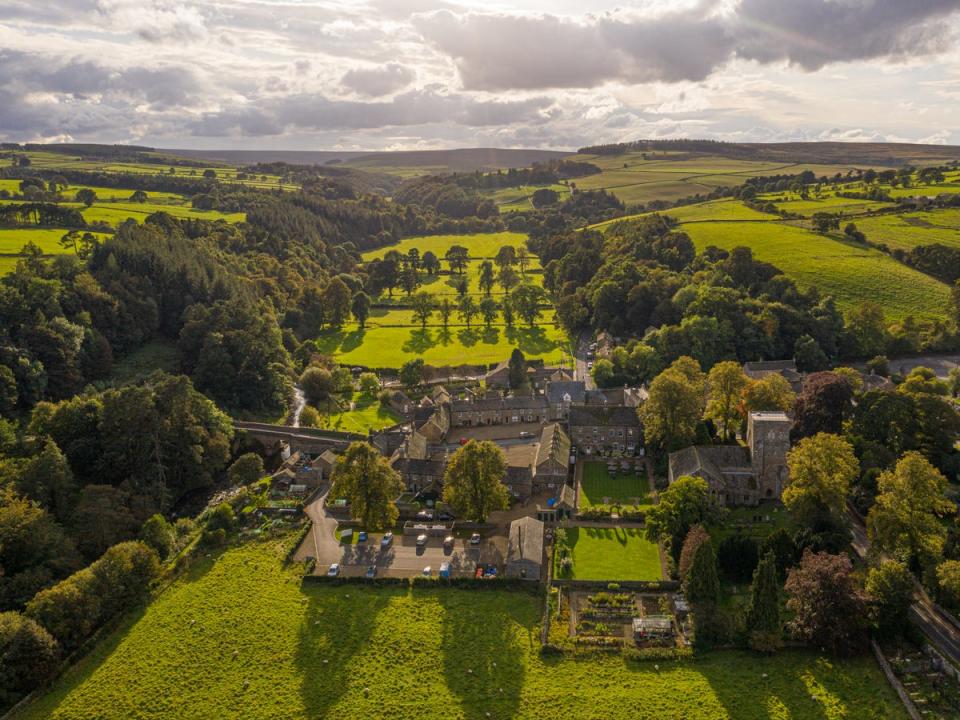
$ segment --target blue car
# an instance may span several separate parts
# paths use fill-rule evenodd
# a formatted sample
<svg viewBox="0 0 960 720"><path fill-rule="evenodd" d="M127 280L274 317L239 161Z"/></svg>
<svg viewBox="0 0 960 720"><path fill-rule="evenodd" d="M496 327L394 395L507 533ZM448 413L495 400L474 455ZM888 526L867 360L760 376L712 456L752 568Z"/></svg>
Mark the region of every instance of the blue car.
<svg viewBox="0 0 960 720"><path fill-rule="evenodd" d="M366 542L368 538L367 533L366 531L360 531L358 534L358 542Z"/></svg>

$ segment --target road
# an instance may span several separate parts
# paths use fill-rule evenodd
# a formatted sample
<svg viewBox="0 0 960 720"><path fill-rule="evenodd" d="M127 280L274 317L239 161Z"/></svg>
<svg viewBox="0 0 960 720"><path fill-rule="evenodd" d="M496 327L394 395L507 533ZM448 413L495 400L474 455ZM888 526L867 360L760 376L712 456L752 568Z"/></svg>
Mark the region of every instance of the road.
<svg viewBox="0 0 960 720"><path fill-rule="evenodd" d="M960 629L937 609L922 587L915 581L914 603L911 608L910 619L951 662L960 667ZM870 547L870 542L864 525L855 513L848 511L853 536L851 545L861 558L866 557Z"/></svg>
<svg viewBox="0 0 960 720"><path fill-rule="evenodd" d="M588 357L591 334L584 332L579 337L575 351L574 375L574 379L584 381L587 390L597 389L587 365L591 361Z"/></svg>
<svg viewBox="0 0 960 720"><path fill-rule="evenodd" d="M932 369L939 378L946 378L951 370L960 367L960 354L931 354L922 356L910 357L892 357L888 359L889 368L891 373L907 374L916 367L926 367ZM865 369L866 363L855 363L854 368Z"/></svg>
<svg viewBox="0 0 960 720"><path fill-rule="evenodd" d="M436 576L442 562L450 562L453 575L472 575L479 562L503 565L503 549L494 541L485 539L479 546L472 546L462 539L457 539L451 547L443 547L443 537L431 537L425 546L417 546L414 536L397 535L389 548L380 548L380 535L372 535L367 543L342 544L335 537L338 521L325 508L326 493L304 509L313 523L310 534L303 541L294 556L294 560L302 561L309 557L316 558L316 572L323 575L333 563L340 563L342 575L359 576L364 574L368 566L375 565L379 576L396 577L407 577L420 574L428 565Z"/></svg>

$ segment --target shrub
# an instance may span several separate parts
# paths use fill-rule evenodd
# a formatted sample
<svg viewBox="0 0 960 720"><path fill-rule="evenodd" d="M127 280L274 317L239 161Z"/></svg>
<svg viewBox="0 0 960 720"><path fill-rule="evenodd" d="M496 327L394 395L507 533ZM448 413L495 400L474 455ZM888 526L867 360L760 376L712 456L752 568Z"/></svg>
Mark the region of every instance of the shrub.
<svg viewBox="0 0 960 720"><path fill-rule="evenodd" d="M249 452L238 457L228 469L228 478L232 485L247 485L257 481L264 476L265 470L262 458L257 453Z"/></svg>
<svg viewBox="0 0 960 720"><path fill-rule="evenodd" d="M226 533L233 529L236 519L233 509L229 504L224 502L217 506L209 515L206 526L208 531L213 531L222 530Z"/></svg>
<svg viewBox="0 0 960 720"><path fill-rule="evenodd" d="M167 558L175 544L174 527L159 513L149 518L142 527L140 533L140 539L155 551L161 560Z"/></svg>
<svg viewBox="0 0 960 720"><path fill-rule="evenodd" d="M736 534L727 537L720 543L717 553L717 560L721 571L724 576L736 582L746 582L751 578L758 562L758 547L756 541L748 536Z"/></svg>
<svg viewBox="0 0 960 720"><path fill-rule="evenodd" d="M8 706L17 702L25 695L47 682L55 674L60 658L60 649L55 639L35 621L15 612L0 613L0 705Z"/></svg>

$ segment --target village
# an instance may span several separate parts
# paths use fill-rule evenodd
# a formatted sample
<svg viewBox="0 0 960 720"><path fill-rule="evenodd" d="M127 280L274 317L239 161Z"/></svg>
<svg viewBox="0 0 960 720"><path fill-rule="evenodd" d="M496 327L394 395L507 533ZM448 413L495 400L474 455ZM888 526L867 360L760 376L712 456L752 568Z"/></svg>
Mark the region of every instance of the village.
<svg viewBox="0 0 960 720"><path fill-rule="evenodd" d="M315 578L505 578L545 584L562 626L544 632L581 644L688 645L688 607L662 543L649 540L644 533L644 513L658 502L658 494L682 477L701 477L708 485L711 503L731 514L730 525L749 534L756 525L761 534L780 526L787 515L779 499L789 482L787 463L793 419L784 411L749 412L744 433L732 444L692 445L671 453L660 476L645 451L639 408L649 396L646 386L598 389L589 376L592 358L609 354L612 342L586 344L574 370L531 363L523 389L511 389L509 362L496 364L479 381L425 384L418 393L391 388L388 403L404 420L367 436L308 428L288 428L251 423L239 425L280 463L270 478L272 497L299 500L311 525L292 558L305 563ZM338 456L355 441L369 441L403 480L404 491L395 499L399 520L395 531L369 534L352 515L348 502L329 493ZM501 481L510 494L510 506L479 523L460 518L442 500L443 482L451 455L470 441L491 441L502 451L507 467ZM746 362L743 374L756 381L776 375L798 392L804 380L793 361ZM860 380L871 387L886 387L889 379L865 372ZM278 512L291 514L288 504Z"/></svg>

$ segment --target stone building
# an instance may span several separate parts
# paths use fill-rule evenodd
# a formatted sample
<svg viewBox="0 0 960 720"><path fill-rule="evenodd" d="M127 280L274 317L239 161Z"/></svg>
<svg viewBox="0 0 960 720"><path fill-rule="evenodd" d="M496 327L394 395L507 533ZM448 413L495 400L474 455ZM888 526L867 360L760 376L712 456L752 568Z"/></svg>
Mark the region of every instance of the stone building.
<svg viewBox="0 0 960 720"><path fill-rule="evenodd" d="M570 406L568 424L571 442L588 455L614 451L618 452L635 453L641 446L641 428L636 409L632 407L595 405L597 406Z"/></svg>
<svg viewBox="0 0 960 720"><path fill-rule="evenodd" d="M471 400L457 400L450 403L450 425L456 427L519 423L542 423L547 420L548 410L547 400L542 396L483 398Z"/></svg>
<svg viewBox="0 0 960 720"><path fill-rule="evenodd" d="M568 417L570 406L584 404L586 395L585 383L581 381L554 381L547 384L545 395L549 405L548 412L550 421L565 421Z"/></svg>
<svg viewBox="0 0 960 720"><path fill-rule="evenodd" d="M671 483L683 476L701 477L707 481L711 498L717 505L756 505L762 500L779 500L788 482L787 455L790 448L789 432L793 422L784 412L753 412L748 416L747 446L693 446L669 455L669 479Z"/></svg>

